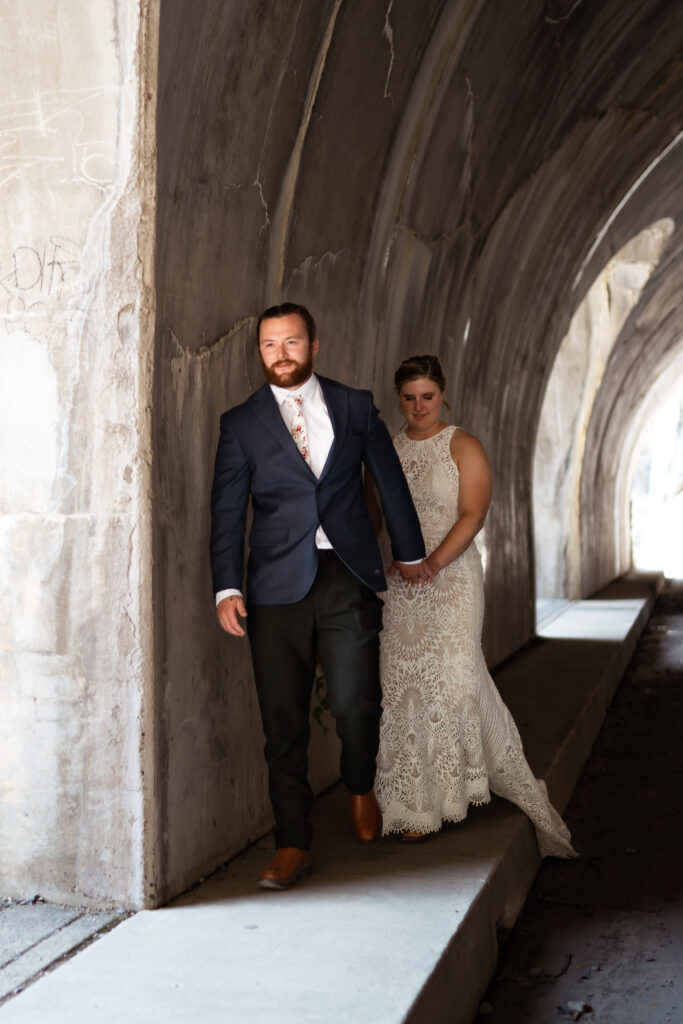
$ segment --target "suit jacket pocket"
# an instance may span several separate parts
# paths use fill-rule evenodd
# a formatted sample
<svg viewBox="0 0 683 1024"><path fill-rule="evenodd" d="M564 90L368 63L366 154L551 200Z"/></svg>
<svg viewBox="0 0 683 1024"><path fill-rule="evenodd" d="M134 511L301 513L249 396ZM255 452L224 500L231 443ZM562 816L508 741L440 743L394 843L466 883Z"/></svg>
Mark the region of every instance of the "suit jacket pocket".
<svg viewBox="0 0 683 1024"><path fill-rule="evenodd" d="M249 543L249 547L270 546L275 546L285 544L289 537L289 529L280 527L256 527L250 532Z"/></svg>

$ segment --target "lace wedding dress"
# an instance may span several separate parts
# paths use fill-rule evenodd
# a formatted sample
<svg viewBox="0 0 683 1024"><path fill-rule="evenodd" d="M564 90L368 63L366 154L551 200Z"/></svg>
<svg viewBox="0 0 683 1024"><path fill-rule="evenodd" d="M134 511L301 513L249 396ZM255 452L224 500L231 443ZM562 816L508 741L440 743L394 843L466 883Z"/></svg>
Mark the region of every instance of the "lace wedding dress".
<svg viewBox="0 0 683 1024"><path fill-rule="evenodd" d="M384 608L381 654L383 705L375 791L383 813L384 833L412 830L426 833L439 830L443 822L465 819L469 804L489 803L491 791L517 804L535 825L541 855L575 857L567 827L549 801L544 782L535 779L525 759L519 733L488 672L480 645L484 605L482 564L474 541L461 556L440 572L426 589L406 584L397 573L389 578ZM413 441L403 431L393 438L417 509L428 554L437 547L458 519L458 470L449 452L454 427L447 427L428 440Z"/></svg>

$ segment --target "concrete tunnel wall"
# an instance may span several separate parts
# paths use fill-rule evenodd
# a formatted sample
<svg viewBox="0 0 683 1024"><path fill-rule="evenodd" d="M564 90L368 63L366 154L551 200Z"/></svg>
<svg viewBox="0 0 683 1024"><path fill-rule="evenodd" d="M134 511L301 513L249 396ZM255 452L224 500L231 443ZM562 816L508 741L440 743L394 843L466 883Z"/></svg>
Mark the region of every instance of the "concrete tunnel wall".
<svg viewBox="0 0 683 1024"><path fill-rule="evenodd" d="M64 309L54 347L64 388L79 365L78 388L50 422L44 407L35 416L57 439L72 438L68 459L55 457L50 495L78 480L69 504L39 510L44 521L8 550L31 552L11 562L6 693L17 694L35 676L36 656L57 659L43 691L16 701L7 734L16 753L3 759L13 783L3 786L2 863L10 865L9 889L78 901L155 905L183 889L267 829L270 823L261 735L246 644L220 634L215 618L208 563L208 499L220 411L246 397L263 380L252 337L255 318L264 306L285 297L306 302L319 321L319 371L370 388L392 430L400 425L390 379L396 364L410 352L437 351L445 365L452 419L481 437L493 461L497 489L487 525L486 652L492 664L510 655L535 632L531 481L534 440L546 379L575 309L603 265L628 239L658 218L671 217L677 230L614 348L589 428L582 489L590 521L583 542L585 588L597 586L627 566L615 543L614 486L603 467L657 373L681 340L674 300L680 240L680 98L683 8L665 0L495 0L363 0L227 0L99 1L76 16L44 0L56 53L79 90L89 70L110 104L97 115L115 154L112 182L90 192L84 176L73 175L73 200L42 171L21 164L15 179L27 188L4 196L6 221L27 229L7 238L16 247L42 229L104 240L86 250L77 298ZM72 558L62 546L55 571L39 552L56 515L80 526L86 514L91 532ZM318 789L337 778L335 740L313 729L312 775ZM60 708L50 732L54 761L70 771L45 773L32 749L49 700ZM45 83L17 72L5 93L17 103L36 103ZM37 635L36 593L54 616L72 610L60 634ZM25 530L34 510L8 503L4 526ZM28 27L16 19L10 44L23 54ZM28 196L39 196L40 216L26 213ZM119 532L114 547L105 540L113 518ZM659 301L665 302L667 330L659 331ZM12 271L10 247L3 257L5 284ZM156 139L148 129L156 104ZM75 586L91 573L95 586Z"/></svg>
<svg viewBox="0 0 683 1024"><path fill-rule="evenodd" d="M400 424L390 378L399 360L416 351L438 351L447 372L452 418L483 438L495 468L495 497L488 523L486 646L489 662L499 662L534 635L531 466L537 420L548 374L572 314L594 277L620 245L659 216L681 217L671 188L658 197L645 184L615 219L613 214L631 187L681 130L679 45L683 34L682 11L674 3L364 2L293 3L161 4L158 143L159 178L156 418L158 545L156 558L159 707L162 876L160 894L175 892L270 824L258 718L245 643L222 636L215 625L207 564L208 496L219 413L258 387L262 379L253 344L254 318L265 305L286 298L304 301L318 318L321 342L318 369L351 384L371 387L390 427ZM585 593L627 568L628 557L615 551L614 488L599 472L586 488L592 531L585 541ZM590 466L605 443L598 425L618 382L610 370L598 400L586 455ZM314 732L313 775L319 788L335 776L336 750ZM617 401L624 424L655 373L652 365L632 373L633 395ZM680 156L675 146L667 161L671 185Z"/></svg>

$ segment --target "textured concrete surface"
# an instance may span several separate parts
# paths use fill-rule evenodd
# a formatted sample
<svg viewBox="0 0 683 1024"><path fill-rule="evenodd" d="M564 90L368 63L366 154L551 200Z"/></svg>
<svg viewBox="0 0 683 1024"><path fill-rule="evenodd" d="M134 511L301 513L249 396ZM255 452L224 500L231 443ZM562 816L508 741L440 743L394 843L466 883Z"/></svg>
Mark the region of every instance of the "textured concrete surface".
<svg viewBox="0 0 683 1024"><path fill-rule="evenodd" d="M208 1024L249 1021L391 1024L428 1021L469 1024L496 963L496 926L512 926L540 863L531 827L523 814L501 800L471 811L465 823L444 829L433 841L410 847L389 838L370 851L357 847L348 835L346 794L338 787L315 802L314 874L291 892L269 893L255 888L256 877L271 855L271 841L262 842L167 908L138 913L0 1009L1 1024L97 1024L122 1020L150 1024L197 1018ZM605 701L634 645L652 600L654 579L624 584L625 596L634 601L636 588L642 594L626 615L613 608L612 640L542 640L495 673L501 692L516 716L534 771L546 779L557 806L562 807L585 758L584 742L590 743L584 713L588 701ZM602 623L608 612L596 605L596 618ZM593 739L602 723L594 723Z"/></svg>
<svg viewBox="0 0 683 1024"><path fill-rule="evenodd" d="M3 893L19 897L36 891L48 899L71 903L144 902L151 724L146 713L151 615L149 520L150 482L150 239L141 226L152 215L154 179L145 177L154 141L146 113L146 76L155 65L145 54L146 5L126 0L41 0L39 4L3 3L0 70L0 469L0 853Z"/></svg>
<svg viewBox="0 0 683 1024"><path fill-rule="evenodd" d="M490 1010L478 1020L499 1024L547 1024L549 1020L567 1021L584 1006L583 1015L572 1018L604 1024L676 1024L683 1019L683 932L681 866L683 820L679 811L683 776L681 722L683 715L683 580L669 583L658 600L565 816L583 855L577 864L544 863L515 928L505 937L494 983L483 998Z"/></svg>
<svg viewBox="0 0 683 1024"><path fill-rule="evenodd" d="M83 947L88 942L121 921L126 916L124 911L93 911L44 903L38 899L24 904L5 901L0 904L0 1004L15 995L31 982Z"/></svg>

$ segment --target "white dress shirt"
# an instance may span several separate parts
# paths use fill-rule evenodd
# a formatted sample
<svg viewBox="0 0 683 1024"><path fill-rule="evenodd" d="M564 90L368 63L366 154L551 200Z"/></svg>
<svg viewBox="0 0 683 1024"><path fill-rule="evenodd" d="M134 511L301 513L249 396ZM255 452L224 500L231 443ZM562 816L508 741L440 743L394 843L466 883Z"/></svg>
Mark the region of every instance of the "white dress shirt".
<svg viewBox="0 0 683 1024"><path fill-rule="evenodd" d="M306 428L311 462L311 470L317 478L322 472L334 439L334 433L322 390L316 376L313 373L303 385L295 391L282 388L276 385L271 385L271 389L278 404L285 424L291 433L293 411L286 398L299 397L303 399L301 409ZM328 549L332 546L320 525L316 533L316 547Z"/></svg>

